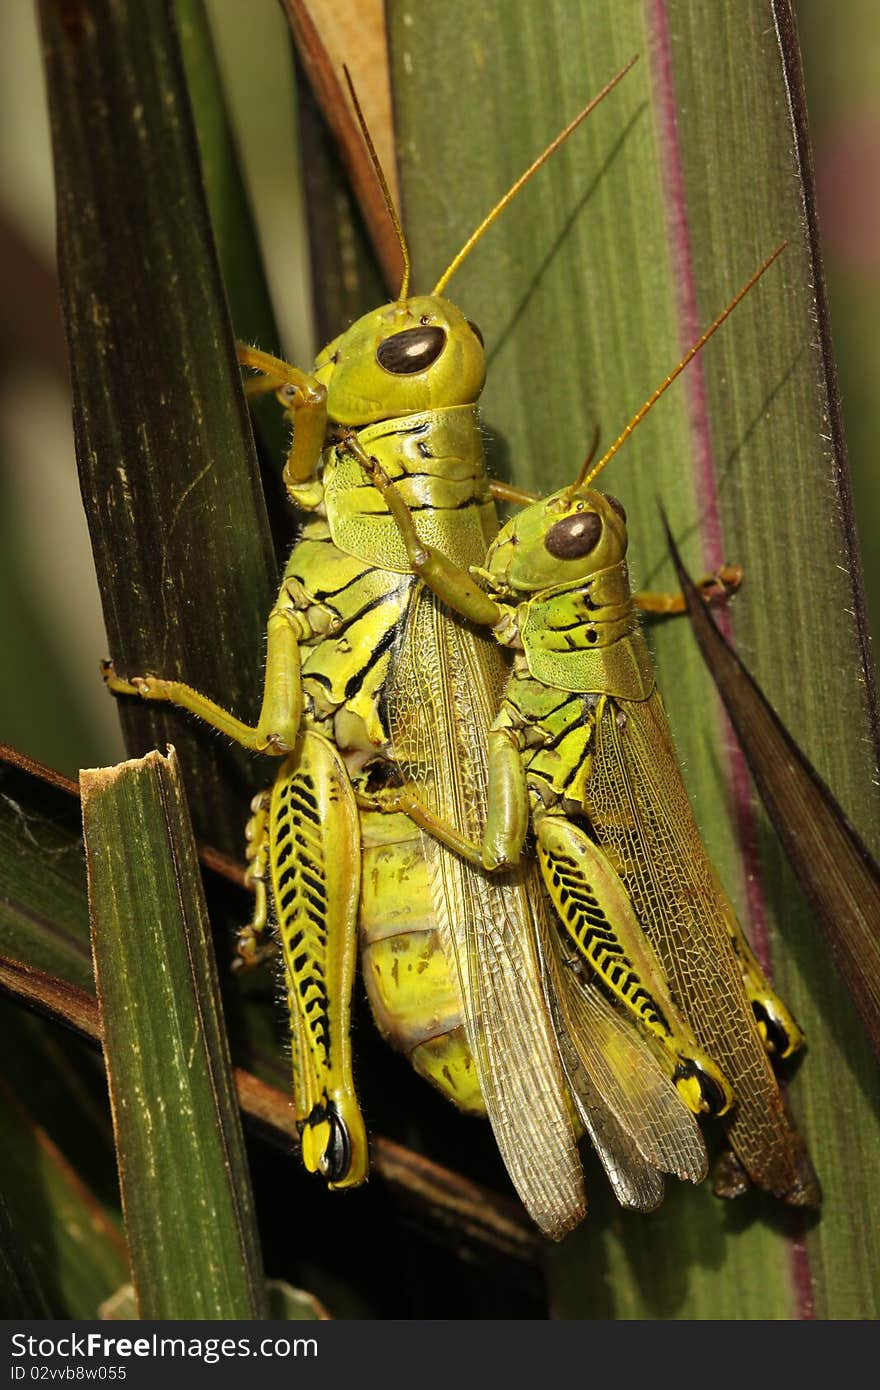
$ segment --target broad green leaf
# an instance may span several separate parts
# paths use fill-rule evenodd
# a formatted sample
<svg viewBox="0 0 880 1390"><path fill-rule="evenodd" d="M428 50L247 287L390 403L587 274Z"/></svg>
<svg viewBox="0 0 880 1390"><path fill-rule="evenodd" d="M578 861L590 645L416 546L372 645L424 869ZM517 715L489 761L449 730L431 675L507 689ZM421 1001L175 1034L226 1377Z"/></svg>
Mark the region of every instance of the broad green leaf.
<svg viewBox="0 0 880 1390"><path fill-rule="evenodd" d="M264 1317L265 1303L251 1192L197 861L176 761L153 752L139 762L82 773L83 817L86 839L93 945L122 1197L141 1317Z"/></svg>
<svg viewBox="0 0 880 1390"><path fill-rule="evenodd" d="M32 1266L54 1316L95 1316L98 1302L127 1267L113 1216L118 1203L113 1147L103 1070L92 1048L58 1032L57 1028L4 998L0 1000L0 1053L16 1062L5 1071L9 1092L2 1100L5 1155L2 1184L18 1233L9 1254L19 1249ZM0 990L52 1017L62 1016L81 1033L98 1036L90 1015L92 977L81 819L75 785L5 751L0 774ZM63 980L44 972L57 971Z"/></svg>
<svg viewBox="0 0 880 1390"><path fill-rule="evenodd" d="M774 706L867 840L876 834L877 804L859 570L836 413L833 367L825 334L822 289L810 208L808 152L800 124L793 130L789 94L799 118L797 65L788 41L789 6L764 0L584 3L412 6L392 0L389 13L403 201L419 291L430 287L486 211L555 133L635 52L642 56L632 72L491 228L446 291L484 331L490 360L483 412L494 466L521 484L548 491L574 477L596 423L607 446L741 284L784 236L791 246L603 474L601 485L621 497L629 514L631 567L636 585L672 586L655 500L661 496L690 569L699 574L726 559L744 564L747 579L731 613L734 639ZM599 1191L586 1223L555 1260L556 1312L575 1317L860 1317L876 1313L880 1252L865 1213L879 1175L875 1068L844 991L816 948L807 914L748 786L686 624L655 624L652 637L685 775L708 846L758 948L807 1031L811 1048L788 1092L826 1190L826 1207L810 1230L751 1197L732 1209L701 1193L679 1193L645 1220L614 1216Z"/></svg>
<svg viewBox="0 0 880 1390"><path fill-rule="evenodd" d="M72 369L78 464L98 568L111 654L124 674L150 670L179 675L247 718L256 718L264 627L275 582L275 566L223 289L211 236L184 76L168 6L158 0L130 7L99 0L85 10L41 4L57 186L60 278ZM173 731L200 829L221 849L239 846L241 808L261 778L256 766L185 717L127 700L121 713L131 751L153 747Z"/></svg>

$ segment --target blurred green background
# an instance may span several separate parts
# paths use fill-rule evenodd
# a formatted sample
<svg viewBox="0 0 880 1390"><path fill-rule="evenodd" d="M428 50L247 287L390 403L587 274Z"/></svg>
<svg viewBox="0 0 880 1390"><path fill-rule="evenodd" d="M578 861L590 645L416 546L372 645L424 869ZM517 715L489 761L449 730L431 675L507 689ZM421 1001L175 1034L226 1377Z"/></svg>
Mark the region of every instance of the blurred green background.
<svg viewBox="0 0 880 1390"><path fill-rule="evenodd" d="M48 132L36 22L29 4L6 5L0 16L0 446L0 634L7 675L0 688L0 739L65 772L116 761L123 753L113 702L105 694L96 669L106 644L75 470L64 347L54 283L54 206ZM875 439L880 431L880 47L880 8L875 0L847 0L846 5L800 0L797 6L810 111L826 271L869 606L875 632L880 621L880 554L871 533L880 515L880 483L872 466ZM289 90L289 59L284 20L275 0L211 0L208 5L227 82L286 350L296 361L307 362L314 350L308 287L304 271L302 210L297 189L294 107L274 95Z"/></svg>

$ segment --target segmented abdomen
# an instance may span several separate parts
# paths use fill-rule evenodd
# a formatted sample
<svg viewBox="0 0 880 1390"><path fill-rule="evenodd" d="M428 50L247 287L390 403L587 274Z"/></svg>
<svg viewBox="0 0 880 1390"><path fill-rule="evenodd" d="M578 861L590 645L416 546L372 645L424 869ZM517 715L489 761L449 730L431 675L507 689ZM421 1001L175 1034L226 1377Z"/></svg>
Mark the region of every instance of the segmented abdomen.
<svg viewBox="0 0 880 1390"><path fill-rule="evenodd" d="M363 860L360 920L361 962L370 1005L377 1027L390 1043L407 1056L417 1072L438 1087L462 1111L485 1114L472 1057L464 1037L461 1001L450 965L441 947L420 834L406 816L366 812L362 814Z"/></svg>

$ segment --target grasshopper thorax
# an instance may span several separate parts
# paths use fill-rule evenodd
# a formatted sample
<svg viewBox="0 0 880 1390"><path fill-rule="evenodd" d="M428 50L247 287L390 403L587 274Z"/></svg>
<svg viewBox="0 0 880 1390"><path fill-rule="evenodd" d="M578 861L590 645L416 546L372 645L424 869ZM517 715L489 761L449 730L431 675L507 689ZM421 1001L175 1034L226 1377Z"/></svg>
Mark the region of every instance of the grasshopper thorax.
<svg viewBox="0 0 880 1390"><path fill-rule="evenodd" d="M314 374L328 389L328 417L338 424L356 427L434 409L471 404L477 400L486 378L485 354L480 332L449 300L435 295L412 297L383 306L361 317L318 354Z"/></svg>
<svg viewBox="0 0 880 1390"><path fill-rule="evenodd" d="M513 594L534 593L553 588L568 587L588 580L594 575L623 563L628 543L625 513L617 499L593 490L574 491L569 487L526 508L503 527L487 554L486 571L495 587Z"/></svg>

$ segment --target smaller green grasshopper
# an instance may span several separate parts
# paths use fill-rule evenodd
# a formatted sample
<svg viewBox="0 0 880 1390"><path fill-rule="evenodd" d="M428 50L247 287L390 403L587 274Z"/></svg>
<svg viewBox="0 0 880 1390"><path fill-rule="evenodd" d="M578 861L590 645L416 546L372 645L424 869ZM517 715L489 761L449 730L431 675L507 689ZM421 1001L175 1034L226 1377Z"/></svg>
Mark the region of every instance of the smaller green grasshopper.
<svg viewBox="0 0 880 1390"><path fill-rule="evenodd" d="M634 428L784 248L779 247L755 273L589 472L590 458L573 485L527 507L498 534L477 574L485 588L420 540L408 507L376 461L360 459L398 523L413 569L454 611L491 631L514 655L513 671L489 738L488 820L482 845L471 844L430 812L405 788L384 799L463 856L491 871L517 864L531 824L545 887L574 952L574 968L591 970L646 1034L691 1110L726 1115L725 1126L736 1158L756 1185L793 1205L815 1205L821 1194L802 1140L789 1124L767 1053L786 1058L804 1044L800 1028L769 984L744 937L699 835L681 778L649 651L639 627L626 569L627 522L621 503L590 486ZM668 612L678 607L674 600L648 594L637 606Z"/></svg>

